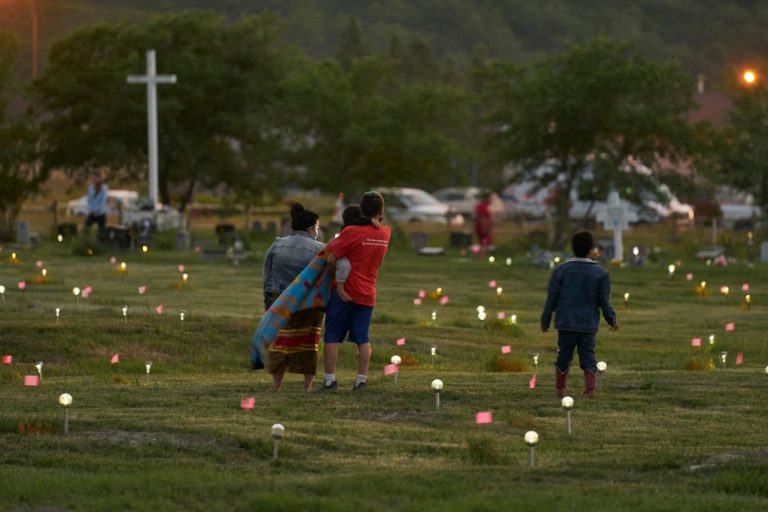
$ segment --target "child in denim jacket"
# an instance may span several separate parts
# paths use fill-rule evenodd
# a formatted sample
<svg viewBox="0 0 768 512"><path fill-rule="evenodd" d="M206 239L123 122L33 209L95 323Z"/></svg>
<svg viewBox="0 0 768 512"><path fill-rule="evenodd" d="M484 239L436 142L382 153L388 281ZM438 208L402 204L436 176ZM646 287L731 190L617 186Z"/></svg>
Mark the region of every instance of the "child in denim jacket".
<svg viewBox="0 0 768 512"><path fill-rule="evenodd" d="M593 235L588 232L579 232L572 236L572 248L575 257L567 261L554 270L549 281L547 299L541 317L541 331L548 332L552 314L556 313L555 327L558 331L558 354L556 364L556 386L558 399L565 395L569 369L573 358L574 351L578 349L580 365L585 375L584 398L593 398L596 390L596 374L597 370L595 354L596 335L599 324L600 311L613 332L619 328L615 312L610 305L610 280L608 272L589 257L594 245Z"/></svg>

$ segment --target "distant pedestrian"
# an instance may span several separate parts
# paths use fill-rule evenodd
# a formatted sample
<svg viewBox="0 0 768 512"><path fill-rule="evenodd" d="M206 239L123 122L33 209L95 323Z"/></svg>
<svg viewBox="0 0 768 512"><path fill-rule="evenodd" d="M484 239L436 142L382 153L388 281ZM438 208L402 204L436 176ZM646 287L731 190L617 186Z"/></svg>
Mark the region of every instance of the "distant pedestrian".
<svg viewBox="0 0 768 512"><path fill-rule="evenodd" d="M88 177L90 181L87 192L87 199L88 215L85 222L85 230L87 235L90 231L90 226L97 223L98 231L98 235L101 239L105 231L107 216L107 210L108 188L105 182L104 175L100 170L93 170Z"/></svg>
<svg viewBox="0 0 768 512"><path fill-rule="evenodd" d="M610 282L609 273L589 257L594 247L594 239L590 232L579 232L572 236L572 249L575 256L556 268L550 277L546 302L540 320L542 333L549 330L552 313L556 314L555 325L558 331L558 353L556 363L556 388L558 398L562 398L565 394L569 369L573 358L574 351L578 350L580 365L584 373L585 379L584 398L592 398L596 390L596 376L597 368L595 354L596 335L599 324L600 311L613 332L620 328L615 313L610 304Z"/></svg>
<svg viewBox="0 0 768 512"><path fill-rule="evenodd" d="M494 217L491 209L492 195L490 192L483 192L480 202L476 204L474 209L475 219L475 231L481 250L483 253L487 250L492 250L494 246L493 230L494 226Z"/></svg>
<svg viewBox="0 0 768 512"><path fill-rule="evenodd" d="M331 218L331 223L337 226L343 226L344 224L343 213L345 209L345 196L343 192L340 192L337 197L334 204L334 209Z"/></svg>
<svg viewBox="0 0 768 512"><path fill-rule="evenodd" d="M276 239L266 253L264 267L264 294L265 310L267 310L325 245L316 240L319 229L319 215L297 203L291 206L291 226L293 230L289 236ZM285 328L280 330L277 338L269 348L267 366L267 370L273 377L274 390L280 390L285 372L304 374L304 387L307 392L311 390L317 367L319 339L324 315L323 309L315 308L300 311L291 316Z"/></svg>

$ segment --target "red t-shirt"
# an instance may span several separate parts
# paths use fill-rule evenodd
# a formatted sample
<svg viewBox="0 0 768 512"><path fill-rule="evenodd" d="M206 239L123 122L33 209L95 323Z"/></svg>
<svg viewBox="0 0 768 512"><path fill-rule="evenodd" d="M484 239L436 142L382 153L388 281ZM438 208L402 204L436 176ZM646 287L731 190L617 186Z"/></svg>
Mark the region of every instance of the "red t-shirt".
<svg viewBox="0 0 768 512"><path fill-rule="evenodd" d="M371 307L375 306L376 296L376 284L378 271L386 254L391 234L390 228L386 226L377 227L369 226L346 226L337 238L328 243L328 247L337 259L347 257L351 265L351 271L344 285L344 289L355 303Z"/></svg>

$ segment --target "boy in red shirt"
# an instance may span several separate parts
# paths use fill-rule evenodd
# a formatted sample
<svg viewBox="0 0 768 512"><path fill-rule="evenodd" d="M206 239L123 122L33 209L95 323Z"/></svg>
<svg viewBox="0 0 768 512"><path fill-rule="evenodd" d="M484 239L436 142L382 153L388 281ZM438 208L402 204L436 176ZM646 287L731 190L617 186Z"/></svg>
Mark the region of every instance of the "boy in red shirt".
<svg viewBox="0 0 768 512"><path fill-rule="evenodd" d="M369 330L376 297L376 284L378 271L386 254L391 234L390 228L379 224L383 218L384 200L380 193L374 192L366 192L359 203L363 216L376 221L373 225L349 225L333 240L327 246L330 251L327 264L333 265L336 259L347 257L352 269L345 283L345 290L351 300L344 302L334 290L326 309L326 316L324 340L324 353L325 379L322 390L336 390L338 385L335 374L339 346L347 337L358 346L358 372L353 391L365 388L371 352Z"/></svg>

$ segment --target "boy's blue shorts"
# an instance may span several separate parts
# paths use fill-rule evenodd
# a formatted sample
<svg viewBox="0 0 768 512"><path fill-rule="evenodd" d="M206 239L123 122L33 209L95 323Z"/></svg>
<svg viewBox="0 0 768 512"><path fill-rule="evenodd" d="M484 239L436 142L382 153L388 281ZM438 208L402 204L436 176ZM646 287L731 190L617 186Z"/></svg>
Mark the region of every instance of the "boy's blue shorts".
<svg viewBox="0 0 768 512"><path fill-rule="evenodd" d="M372 317L373 307L361 305L353 302L343 302L334 289L326 309L324 343L341 343L349 336L349 340L359 345L369 343L369 330Z"/></svg>

